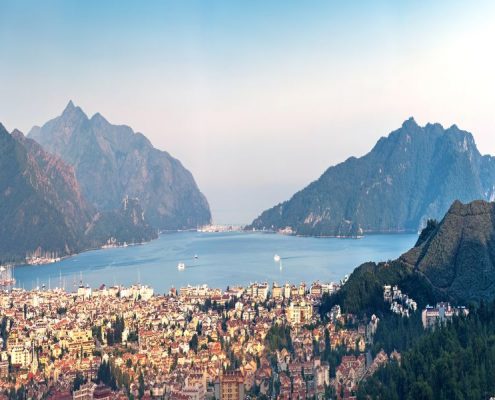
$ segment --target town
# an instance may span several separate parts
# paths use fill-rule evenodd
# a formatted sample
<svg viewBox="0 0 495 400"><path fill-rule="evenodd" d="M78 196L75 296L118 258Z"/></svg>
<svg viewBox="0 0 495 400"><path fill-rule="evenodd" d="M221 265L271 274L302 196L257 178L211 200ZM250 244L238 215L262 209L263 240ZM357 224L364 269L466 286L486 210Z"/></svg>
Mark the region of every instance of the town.
<svg viewBox="0 0 495 400"><path fill-rule="evenodd" d="M390 359L400 360L400 354L381 351L372 359L368 349L380 320L374 315L367 321L357 321L355 316L343 313L337 304L325 315L319 315L319 306L323 297L338 292L340 283L326 283L271 285L265 283L251 283L246 287L228 287L224 290L210 288L206 285L172 288L166 295L156 294L151 287L140 285L91 288L82 284L73 293L60 289L37 289L29 291L14 288L0 292L0 398L69 399L170 399L185 400L257 398L296 399L328 398L349 399L361 380L370 375ZM384 300L411 302L401 294L399 289L385 286ZM454 313L437 312L431 307L426 311L430 327L435 317L447 318Z"/></svg>

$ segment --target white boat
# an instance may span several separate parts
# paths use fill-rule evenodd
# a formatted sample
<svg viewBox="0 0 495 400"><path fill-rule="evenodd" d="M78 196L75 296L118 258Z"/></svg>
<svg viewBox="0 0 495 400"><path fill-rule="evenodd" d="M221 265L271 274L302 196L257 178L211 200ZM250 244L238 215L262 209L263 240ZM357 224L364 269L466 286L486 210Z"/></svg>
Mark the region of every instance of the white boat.
<svg viewBox="0 0 495 400"><path fill-rule="evenodd" d="M177 266L177 269L180 271L185 269L186 266L185 263L181 263L183 262L179 263Z"/></svg>
<svg viewBox="0 0 495 400"><path fill-rule="evenodd" d="M280 262L281 258L278 254L275 254L274 257L274 261L276 262Z"/></svg>
<svg viewBox="0 0 495 400"><path fill-rule="evenodd" d="M199 258L197 254L195 254L194 257L194 259L198 259Z"/></svg>

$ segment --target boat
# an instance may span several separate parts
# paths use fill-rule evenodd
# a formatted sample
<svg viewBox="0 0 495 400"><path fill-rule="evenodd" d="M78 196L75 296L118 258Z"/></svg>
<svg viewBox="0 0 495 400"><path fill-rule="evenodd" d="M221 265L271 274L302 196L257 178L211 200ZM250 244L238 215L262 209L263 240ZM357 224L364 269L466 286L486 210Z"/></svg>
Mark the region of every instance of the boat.
<svg viewBox="0 0 495 400"><path fill-rule="evenodd" d="M281 261L281 257L277 254L274 255L274 260L275 262L279 262Z"/></svg>
<svg viewBox="0 0 495 400"><path fill-rule="evenodd" d="M194 257L194 259L198 259L199 258L197 254L195 254Z"/></svg>
<svg viewBox="0 0 495 400"><path fill-rule="evenodd" d="M180 271L185 269L186 265L185 267L185 263L181 263L183 262L179 263L177 266L177 269Z"/></svg>

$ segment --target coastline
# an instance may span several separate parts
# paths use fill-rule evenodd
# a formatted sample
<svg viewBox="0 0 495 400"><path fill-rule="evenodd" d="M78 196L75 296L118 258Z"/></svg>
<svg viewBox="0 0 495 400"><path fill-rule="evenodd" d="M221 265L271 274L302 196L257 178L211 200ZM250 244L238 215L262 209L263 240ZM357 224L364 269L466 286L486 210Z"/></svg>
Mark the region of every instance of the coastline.
<svg viewBox="0 0 495 400"><path fill-rule="evenodd" d="M26 262L18 261L13 261L8 263L16 267L22 266L31 267L35 267L49 265L58 263L71 258L78 255L93 251L113 249L116 248L123 248L136 246L143 245L147 244L158 239L161 233L159 233L156 237L147 241L138 243L130 243L119 245L111 245L113 246L104 245L97 247L93 247L62 256L58 257L58 260L51 262L40 263L32 264Z"/></svg>
<svg viewBox="0 0 495 400"><path fill-rule="evenodd" d="M250 230L242 230L243 232L250 233L257 233L274 234L286 236L290 236L306 238L324 238L347 239L362 239L367 236L376 235L391 235L398 234L396 235L409 234L418 234L418 230L410 230L406 229L402 230L395 230L373 231L363 231L363 235L314 235L308 234L290 233L286 233L273 230Z"/></svg>

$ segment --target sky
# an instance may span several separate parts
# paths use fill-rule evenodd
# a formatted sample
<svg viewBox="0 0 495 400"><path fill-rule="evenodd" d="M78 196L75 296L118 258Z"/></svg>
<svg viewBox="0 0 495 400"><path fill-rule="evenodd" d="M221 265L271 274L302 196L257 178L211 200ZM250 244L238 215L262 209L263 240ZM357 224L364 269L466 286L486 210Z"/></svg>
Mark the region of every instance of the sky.
<svg viewBox="0 0 495 400"><path fill-rule="evenodd" d="M90 116L98 111L112 123L128 125L147 136L157 148L170 152L191 171L210 204L215 223L248 223L265 209L285 200L321 175L329 166L368 152L381 136L386 136L412 115L420 125L438 121L446 127L454 124L473 133L481 153L495 154L495 23L495 1L364 1L344 2L322 1L146 1L43 1L0 0L0 121L10 130L17 128L24 132L60 114L70 99Z"/></svg>

